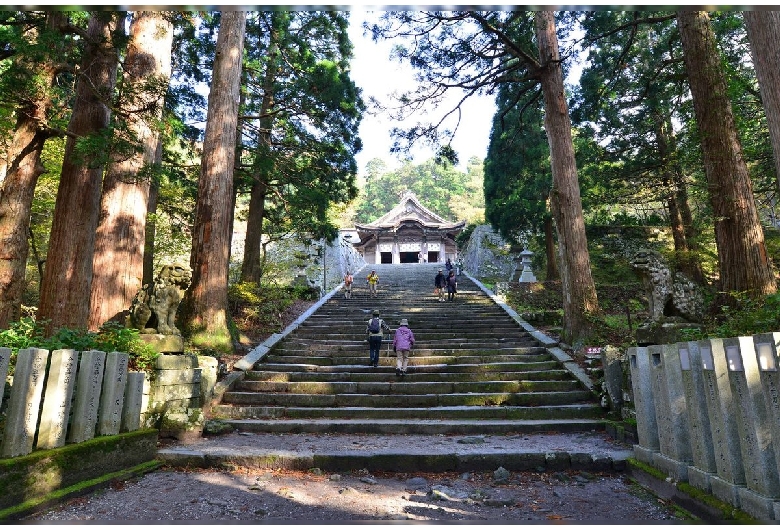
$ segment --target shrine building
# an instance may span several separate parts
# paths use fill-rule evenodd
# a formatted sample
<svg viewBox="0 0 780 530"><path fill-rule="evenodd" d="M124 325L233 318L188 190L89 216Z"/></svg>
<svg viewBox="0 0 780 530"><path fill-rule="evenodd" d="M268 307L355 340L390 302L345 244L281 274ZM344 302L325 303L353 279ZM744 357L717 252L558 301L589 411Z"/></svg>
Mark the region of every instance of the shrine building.
<svg viewBox="0 0 780 530"><path fill-rule="evenodd" d="M429 263L444 263L448 257L454 262L457 257L457 247L455 238L465 226L465 221L454 223L448 221L423 206L412 191L404 191L399 203L387 213L371 223L354 225L360 241L353 244L363 256L367 264Z"/></svg>

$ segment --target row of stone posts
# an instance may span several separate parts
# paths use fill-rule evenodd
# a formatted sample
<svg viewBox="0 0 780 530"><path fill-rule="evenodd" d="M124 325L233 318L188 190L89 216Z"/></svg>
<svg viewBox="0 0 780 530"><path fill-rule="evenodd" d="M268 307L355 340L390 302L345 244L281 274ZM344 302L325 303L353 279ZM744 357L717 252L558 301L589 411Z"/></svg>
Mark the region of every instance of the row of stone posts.
<svg viewBox="0 0 780 530"><path fill-rule="evenodd" d="M141 419L148 397L148 382L143 372L128 372L129 354L118 352L86 351L80 353L71 349L49 351L37 347L18 350L0 449L0 457L7 458L28 454L35 449L50 449L64 446L66 442L76 443L88 440L98 435L111 435L138 430L141 426ZM9 348L0 348L0 395L2 397L11 353Z"/></svg>
<svg viewBox="0 0 780 530"><path fill-rule="evenodd" d="M780 333L766 333L747 337L695 341L630 348L628 353L637 423L638 445L634 446L635 458L664 472L675 481L684 481L761 520L780 520L780 374L778 370L778 348Z"/></svg>

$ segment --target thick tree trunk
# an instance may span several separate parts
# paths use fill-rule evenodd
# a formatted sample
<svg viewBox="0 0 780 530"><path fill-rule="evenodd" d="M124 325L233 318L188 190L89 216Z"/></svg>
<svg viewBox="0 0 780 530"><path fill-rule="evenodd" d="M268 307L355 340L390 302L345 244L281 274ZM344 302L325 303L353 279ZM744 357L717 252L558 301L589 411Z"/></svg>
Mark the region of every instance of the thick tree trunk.
<svg viewBox="0 0 780 530"><path fill-rule="evenodd" d="M730 101L727 95L725 78L708 14L702 11L679 11L677 16L687 72L703 149L709 196L713 212L720 273L720 288L723 293L745 292L751 295L762 295L776 292L776 285L753 195L751 182L737 135Z"/></svg>
<svg viewBox="0 0 780 530"><path fill-rule="evenodd" d="M111 33L116 21L116 12L93 12L89 20L84 55L76 88L76 95L69 127L55 208L37 320L47 321L46 332L51 333L60 327L86 328L88 324L95 231L98 224L103 166L99 160L100 154L79 156L74 152L77 140L104 132L109 125L110 110L106 102L110 100L115 85L117 65L117 55L112 43Z"/></svg>
<svg viewBox="0 0 780 530"><path fill-rule="evenodd" d="M571 124L564 89L562 71L553 11L539 11L534 14L537 41L541 66L540 76L545 108L545 127L550 147L551 165L553 181L551 192L551 207L558 236L563 297L564 322L562 340L579 346L591 333L588 317L599 311L595 285L592 278L577 173L576 163L571 133Z"/></svg>
<svg viewBox="0 0 780 530"><path fill-rule="evenodd" d="M779 184L778 191L780 191L780 11L772 10L750 10L743 13L745 23L750 44L753 62L759 84L762 101L766 114L775 161L776 175Z"/></svg>
<svg viewBox="0 0 780 530"><path fill-rule="evenodd" d="M266 180L268 172L253 175L254 180L251 190L241 276L242 281L249 282L259 282L261 278L262 237L263 221L265 213L264 209L267 190ZM271 142L271 135L274 121L270 113L274 105L274 85L277 74L277 65L279 32L277 26L284 17L272 14L272 27L269 37L269 51L263 83L263 98L261 103L258 144L260 148L257 156L264 156L265 152L270 152Z"/></svg>
<svg viewBox="0 0 780 530"><path fill-rule="evenodd" d="M117 138L135 144L135 152L128 156L123 152L113 153L104 179L99 224L96 235L91 291L89 329L96 330L105 322L116 318L129 308L133 298L142 286L146 220L151 178L141 172L154 164L159 135L153 123L162 117L164 95L171 73L171 50L173 39L173 24L160 12L136 12L130 28L131 33L125 64L125 77L123 84L122 108L127 114L128 138Z"/></svg>
<svg viewBox="0 0 780 530"><path fill-rule="evenodd" d="M557 263L558 256L555 250L554 231L553 219L549 216L545 216L544 223L545 242L546 262L546 272L545 279L548 281L555 281L560 279L559 269Z"/></svg>
<svg viewBox="0 0 780 530"><path fill-rule="evenodd" d="M5 329L9 323L20 318L21 302L25 287L25 277L29 248L30 216L35 187L39 176L44 170L41 160L41 154L48 134L45 130L48 112L52 104L48 91L55 78L54 64L30 65L37 71L39 84L43 90L37 94L30 94L31 102L16 110L17 120L13 139L9 149L5 177L0 183L0 329ZM64 23L66 19L64 12L49 12L47 16L45 31L57 31Z"/></svg>
<svg viewBox="0 0 780 530"><path fill-rule="evenodd" d="M230 223L238 112L238 106L246 17L243 11L224 11L218 36L211 88L208 100L208 109L195 218L191 264L193 271L192 284L185 296L183 311L186 325L192 333L203 333L216 337L228 337L227 288L229 247L231 242Z"/></svg>
<svg viewBox="0 0 780 530"><path fill-rule="evenodd" d="M154 279L154 264L155 248L156 226L155 215L157 211L159 192L159 181L154 178L150 184L149 194L147 204L147 221L145 227L145 241L143 257L143 262L142 285L151 285ZM163 147L162 140L158 140L158 142L155 153L155 165L159 167L162 163L162 153Z"/></svg>

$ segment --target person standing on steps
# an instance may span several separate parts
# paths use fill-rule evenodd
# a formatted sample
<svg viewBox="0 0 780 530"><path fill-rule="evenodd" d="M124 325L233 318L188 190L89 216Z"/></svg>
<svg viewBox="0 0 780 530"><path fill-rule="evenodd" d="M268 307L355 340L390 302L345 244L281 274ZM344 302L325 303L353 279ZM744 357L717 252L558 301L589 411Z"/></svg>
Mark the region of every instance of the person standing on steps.
<svg viewBox="0 0 780 530"><path fill-rule="evenodd" d="M404 377L407 371L409 356L415 342L414 334L408 326L408 320L405 318L400 321L400 326L396 329L393 341L393 349L396 354L396 377Z"/></svg>
<svg viewBox="0 0 780 530"><path fill-rule="evenodd" d="M379 277L374 269L370 273L367 277L367 283L369 288L369 292L372 297L376 297L377 293L377 286L379 279Z"/></svg>
<svg viewBox="0 0 780 530"><path fill-rule="evenodd" d="M347 271L344 277L344 283L345 299L351 299L352 295L352 289L353 277L350 271Z"/></svg>
<svg viewBox="0 0 780 530"><path fill-rule="evenodd" d="M368 320L366 331L368 337L369 349L369 365L375 368L378 366L379 356L384 331L389 333L391 330L379 316L380 314L379 310L374 310L372 318Z"/></svg>
<svg viewBox="0 0 780 530"><path fill-rule="evenodd" d="M438 301L441 302L445 300L445 295L446 279L442 269L440 268L434 280L435 288L435 293L438 297Z"/></svg>
<svg viewBox="0 0 780 530"><path fill-rule="evenodd" d="M448 301L454 301L455 295L457 292L457 278L454 270L450 270L448 276L446 280L446 284L448 296Z"/></svg>

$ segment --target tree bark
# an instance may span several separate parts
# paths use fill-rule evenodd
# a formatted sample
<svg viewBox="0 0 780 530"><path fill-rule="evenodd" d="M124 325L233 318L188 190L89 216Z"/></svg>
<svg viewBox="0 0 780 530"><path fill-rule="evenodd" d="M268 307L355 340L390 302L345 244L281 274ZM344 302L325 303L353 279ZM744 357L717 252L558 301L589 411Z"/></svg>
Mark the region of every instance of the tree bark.
<svg viewBox="0 0 780 530"><path fill-rule="evenodd" d="M44 143L50 134L46 131L47 115L52 103L48 90L55 80L55 65L51 62L28 66L37 72L39 86L45 88L37 94L27 94L28 102L16 110L17 120L13 138L9 149L5 177L0 183L0 329L6 329L9 323L20 318L21 302L25 287L25 277L29 248L30 217L35 186L44 169L41 160ZM45 32L57 31L66 21L64 12L51 12L47 14Z"/></svg>
<svg viewBox="0 0 780 530"><path fill-rule="evenodd" d="M163 101L171 73L171 50L173 39L173 26L163 12L142 12L135 13L130 29L131 33L125 63L125 75L121 105L127 116L127 137L116 140L133 143L134 152L128 156L121 150L112 154L103 183L99 223L96 235L91 291L89 329L96 330L105 322L118 317L129 308L133 298L142 286L146 219L151 179L150 170L154 163L159 134L153 123L162 117Z"/></svg>
<svg viewBox="0 0 780 530"><path fill-rule="evenodd" d="M754 297L776 292L776 285L753 195L752 185L737 135L730 101L727 94L725 78L710 21L706 11L678 11L677 17L696 118L701 137L710 203L712 207L720 273L720 290L725 293L744 292Z"/></svg>
<svg viewBox="0 0 780 530"><path fill-rule="evenodd" d="M244 252L241 275L241 280L245 282L259 282L262 274L261 260L262 254L262 234L267 188L266 180L268 172L264 171L259 174L253 175L253 183L251 187ZM272 28L269 37L269 51L263 83L263 98L261 104L259 125L258 156L264 156L265 152L270 152L271 142L271 136L274 119L269 113L274 106L274 84L277 74L277 65L279 32L277 25L281 19L276 14L272 14Z"/></svg>
<svg viewBox="0 0 780 530"><path fill-rule="evenodd" d="M208 99L208 109L195 218L191 263L193 273L191 286L185 296L183 311L186 326L191 333L205 333L211 335L228 337L227 299L229 254L231 240L230 223L238 112L238 106L246 17L243 11L224 11L222 17L217 42L211 89Z"/></svg>
<svg viewBox="0 0 780 530"><path fill-rule="evenodd" d="M74 153L77 140L104 132L110 122L110 109L106 102L110 100L115 84L117 65L117 54L112 42L112 30L116 23L116 12L93 12L89 19L83 59L76 88L76 95L68 131L57 197L38 313L38 321L46 321L45 331L50 334L60 327L85 329L88 324L93 252L100 205L101 179L104 167L98 152L81 156Z"/></svg>
<svg viewBox="0 0 780 530"><path fill-rule="evenodd" d="M558 237L563 298L564 321L562 339L572 345L581 345L591 333L588 317L599 312L595 285L592 279L574 150L571 133L571 123L564 90L562 70L553 11L539 11L534 14L536 34L541 66L540 77L545 109L544 122L550 148L552 176L551 205Z"/></svg>
<svg viewBox="0 0 780 530"><path fill-rule="evenodd" d="M154 261L155 251L156 221L155 216L157 212L157 208L159 195L159 179L152 179L147 203L147 221L145 227L145 242L143 256L143 262L142 285L151 285L154 279ZM155 165L159 167L162 163L162 157L163 143L159 138L155 153Z"/></svg>
<svg viewBox="0 0 780 530"><path fill-rule="evenodd" d="M780 193L780 11L772 10L750 10L743 13L754 66L759 84L761 96L767 119L774 156L778 189Z"/></svg>

